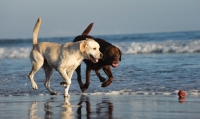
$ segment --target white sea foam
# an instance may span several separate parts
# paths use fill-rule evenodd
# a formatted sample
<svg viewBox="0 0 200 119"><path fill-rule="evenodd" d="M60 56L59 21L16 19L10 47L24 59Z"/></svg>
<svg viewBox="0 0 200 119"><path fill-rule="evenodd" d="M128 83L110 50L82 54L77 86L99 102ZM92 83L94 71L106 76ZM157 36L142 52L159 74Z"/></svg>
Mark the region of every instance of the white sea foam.
<svg viewBox="0 0 200 119"><path fill-rule="evenodd" d="M30 52L32 48L30 47L0 47L0 59L7 58L25 58L29 57Z"/></svg>
<svg viewBox="0 0 200 119"><path fill-rule="evenodd" d="M126 43L122 43L114 44L121 49L124 54L136 54L153 53L191 53L200 52L200 40L186 41L177 41L167 40L169 41L157 42L138 42Z"/></svg>
<svg viewBox="0 0 200 119"><path fill-rule="evenodd" d="M115 43L113 44L120 48L124 55L125 54L136 54L155 53L191 53L200 52L200 40L182 41L177 41L167 40L169 41L157 42L144 42L120 43ZM0 47L0 59L9 58L28 58L32 47Z"/></svg>
<svg viewBox="0 0 200 119"><path fill-rule="evenodd" d="M116 91L102 92L93 92L83 93L83 95L162 95L166 96L173 95L177 95L178 97L178 92L177 94L178 89L177 91L169 92L156 92L140 91L132 91L128 92L124 90L118 90L120 91ZM1 94L0 97L9 96L14 96L21 95L25 96L36 95L42 96L49 95L49 93L45 93L43 92L42 94L42 92L30 94L26 92L27 93L12 94L14 93L8 94ZM200 91L198 90L189 90L191 91L186 91L186 95L189 96L200 96ZM82 93L78 92L70 92L70 95L82 95ZM62 93L58 93L58 95L65 95Z"/></svg>
<svg viewBox="0 0 200 119"><path fill-rule="evenodd" d="M85 94L88 95L177 95L177 93L173 92L151 92L143 91L139 91L133 92L135 91L127 92L123 90L119 90L121 91L117 91L103 92L88 93ZM200 96L200 92L198 91L186 91L187 96L188 95L195 96Z"/></svg>

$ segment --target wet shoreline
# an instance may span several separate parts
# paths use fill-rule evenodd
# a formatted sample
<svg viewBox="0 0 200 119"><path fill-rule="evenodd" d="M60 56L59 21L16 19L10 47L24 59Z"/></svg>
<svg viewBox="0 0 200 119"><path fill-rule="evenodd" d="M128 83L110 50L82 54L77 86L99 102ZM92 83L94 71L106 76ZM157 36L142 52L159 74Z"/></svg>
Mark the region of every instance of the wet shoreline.
<svg viewBox="0 0 200 119"><path fill-rule="evenodd" d="M74 118L107 118L112 119L141 118L152 118L157 119L164 118L198 118L200 113L199 98L198 96L188 96L184 99L180 100L178 96L172 95L71 95L70 98L66 98L62 95L53 96L49 95L36 95L32 96L10 96L0 97L0 119L21 118L31 118L29 119L38 118L65 118L69 119Z"/></svg>

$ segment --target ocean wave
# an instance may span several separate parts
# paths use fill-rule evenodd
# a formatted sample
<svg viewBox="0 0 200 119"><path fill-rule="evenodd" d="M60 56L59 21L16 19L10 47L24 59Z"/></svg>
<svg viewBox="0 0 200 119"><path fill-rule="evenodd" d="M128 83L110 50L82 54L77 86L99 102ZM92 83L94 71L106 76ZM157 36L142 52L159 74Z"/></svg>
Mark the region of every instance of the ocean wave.
<svg viewBox="0 0 200 119"><path fill-rule="evenodd" d="M113 43L114 45L120 48L123 54L146 54L155 53L153 54L160 53L158 54L163 53L200 53L200 40L181 41L177 41L167 40L169 41L155 42L129 42L131 43L125 42L117 43ZM28 58L31 50L32 48L32 46L28 47L0 47L0 59L11 58Z"/></svg>
<svg viewBox="0 0 200 119"><path fill-rule="evenodd" d="M25 58L29 57L30 52L32 48L30 47L0 47L0 59L11 58Z"/></svg>
<svg viewBox="0 0 200 119"><path fill-rule="evenodd" d="M138 54L155 53L193 53L200 52L200 40L181 41L179 41L167 40L169 41L157 42L140 42L122 43L114 44L122 50L123 54Z"/></svg>

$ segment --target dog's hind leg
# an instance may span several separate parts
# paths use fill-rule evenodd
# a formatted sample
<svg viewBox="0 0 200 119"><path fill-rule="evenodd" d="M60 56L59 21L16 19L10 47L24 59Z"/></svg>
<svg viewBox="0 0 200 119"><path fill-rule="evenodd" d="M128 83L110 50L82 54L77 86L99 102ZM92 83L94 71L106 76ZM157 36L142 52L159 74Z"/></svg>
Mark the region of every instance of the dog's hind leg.
<svg viewBox="0 0 200 119"><path fill-rule="evenodd" d="M57 93L50 88L50 79L52 75L53 71L53 68L49 66L47 62L46 61L45 59L43 67L45 74L45 79L46 77L45 82L44 84L46 88L50 93L52 95L56 95Z"/></svg>
<svg viewBox="0 0 200 119"><path fill-rule="evenodd" d="M38 87L34 80L34 74L42 67L43 63L43 57L38 54L36 58L35 59L31 53L30 57L31 56L32 65L32 69L28 76L31 82L32 88L36 90L38 89Z"/></svg>

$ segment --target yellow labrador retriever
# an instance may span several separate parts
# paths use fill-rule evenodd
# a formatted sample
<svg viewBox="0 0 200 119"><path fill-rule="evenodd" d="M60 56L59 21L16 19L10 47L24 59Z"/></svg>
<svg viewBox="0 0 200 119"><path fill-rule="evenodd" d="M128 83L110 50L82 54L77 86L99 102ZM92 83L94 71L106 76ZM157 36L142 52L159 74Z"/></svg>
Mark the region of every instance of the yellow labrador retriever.
<svg viewBox="0 0 200 119"><path fill-rule="evenodd" d="M32 69L28 76L31 82L32 86L33 89L37 90L39 88L34 80L34 75L41 67L44 69L45 73L46 79L44 84L46 88L50 93L52 95L56 95L57 93L50 88L50 79L53 72L53 68L58 71L63 78L64 78L65 82L61 82L61 83L65 88L65 96L69 96L68 91L71 84L71 81L72 75L74 71L80 64L83 59L88 59L95 63L99 61L97 60L102 58L102 54L99 50L100 47L98 43L92 39L88 39L78 42L71 42L64 44L59 44L51 42L42 42L38 43L37 40L38 36L38 32L40 28L41 20L41 18L38 18L35 27L33 31L33 38L32 42L33 44L33 48L31 52L30 53L30 58L32 65Z"/></svg>

